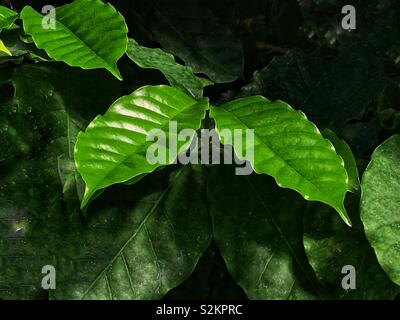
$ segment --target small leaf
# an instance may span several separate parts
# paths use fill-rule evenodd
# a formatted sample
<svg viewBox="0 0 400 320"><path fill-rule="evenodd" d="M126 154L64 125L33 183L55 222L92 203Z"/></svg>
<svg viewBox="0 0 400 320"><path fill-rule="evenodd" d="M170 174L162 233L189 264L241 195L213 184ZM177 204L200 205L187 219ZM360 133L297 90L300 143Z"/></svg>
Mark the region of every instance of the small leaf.
<svg viewBox="0 0 400 320"><path fill-rule="evenodd" d="M360 187L359 175L356 161L352 152L349 146L345 140L339 138L332 130L328 129L322 130L322 135L331 142L334 146L337 153L343 158L349 179L348 186L349 184L349 191L353 192L353 193L358 191Z"/></svg>
<svg viewBox="0 0 400 320"><path fill-rule="evenodd" d="M54 21L55 29L51 25L43 25L50 17L44 17L29 6L24 7L21 13L24 29L27 34L31 35L38 48L44 49L51 58L58 61L63 61L71 66L76 66L85 69L105 68L121 81L122 79L117 67L117 60L126 52L128 40L127 35L128 29L123 17L109 4L106 4L99 0L75 0L73 3L57 8L55 12L56 16Z"/></svg>
<svg viewBox="0 0 400 320"><path fill-rule="evenodd" d="M84 133L80 133L75 148L75 159L77 168L86 184L85 196L82 201L82 209L86 206L95 192L117 183L124 183L145 173L149 173L161 166L175 161L179 150L187 149L192 141L177 141L177 148L169 148L169 143L174 143L171 139L176 139L176 133L170 132L169 127L172 120L177 122L177 134L183 129L198 129L208 107L208 99L197 102L178 89L166 86L144 86L130 95L122 97L111 106L104 116L96 117ZM146 157L148 148L155 143L147 140L152 129L159 129L165 133L166 145L160 145L162 156L169 163L150 163Z"/></svg>
<svg viewBox="0 0 400 320"><path fill-rule="evenodd" d="M203 95L203 89L204 87L212 84L212 82L204 78L201 78L194 75L192 69L189 67L183 66L177 63L172 55L160 49L147 48L139 45L135 40L129 39L127 54L127 56L139 66L143 68L150 68L159 70L163 73L172 86L183 89L184 90L195 99L200 99Z"/></svg>
<svg viewBox="0 0 400 320"><path fill-rule="evenodd" d="M16 12L3 6L0 6L0 31L11 26L13 22L17 19L18 15Z"/></svg>
<svg viewBox="0 0 400 320"><path fill-rule="evenodd" d="M0 52L2 52L10 56L12 56L12 54L9 50L4 44L2 40L0 38Z"/></svg>
<svg viewBox="0 0 400 320"><path fill-rule="evenodd" d="M379 263L391 279L391 280L400 286L400 221L400 135L394 135L377 148L374 152L370 163L363 176L361 185L362 195L360 207L361 218L364 225L366 235L377 256Z"/></svg>
<svg viewBox="0 0 400 320"><path fill-rule="evenodd" d="M238 284L243 288L250 299L316 299L319 295L316 279L312 277L312 270L308 267L302 244L302 213L305 201L293 191L280 189L270 177L264 175L236 176L229 166L213 166L210 174L207 195L210 205L215 240L231 274Z"/></svg>
<svg viewBox="0 0 400 320"><path fill-rule="evenodd" d="M329 141L323 138L315 125L309 121L303 113L293 109L287 104L281 101L272 102L260 95L246 98L241 98L217 107L212 107L210 115L215 119L218 133L225 129L230 130L241 129L242 138L238 145L234 145L234 149L240 148L244 151L237 157L250 161L255 172L268 174L274 177L279 186L292 189L300 193L306 200L323 202L333 207L348 225L352 225L343 203L348 187L348 179L342 158L336 154L334 147ZM247 143L245 135L247 129L254 129L254 140ZM254 148L254 159L250 158L252 148Z"/></svg>

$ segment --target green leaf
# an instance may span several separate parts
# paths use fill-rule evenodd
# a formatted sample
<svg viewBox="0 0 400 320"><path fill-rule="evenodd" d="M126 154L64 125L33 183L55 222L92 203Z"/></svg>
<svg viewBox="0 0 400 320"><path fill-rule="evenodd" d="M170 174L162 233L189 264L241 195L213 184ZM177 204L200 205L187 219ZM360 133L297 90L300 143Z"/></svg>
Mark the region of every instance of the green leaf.
<svg viewBox="0 0 400 320"><path fill-rule="evenodd" d="M157 1L151 0L144 2L145 8L140 11L147 12L145 19L146 23L145 26L151 31L154 36L154 40L159 42L165 50L179 57L185 61L186 65L192 67L193 71L197 73L205 73L213 82L221 83L234 81L243 75L244 62L242 45L240 41L225 24L221 23L217 16L208 8L200 4L198 0L181 1L178 5L172 5L167 1Z"/></svg>
<svg viewBox="0 0 400 320"><path fill-rule="evenodd" d="M346 204L349 209L349 213L354 226L350 229L343 225L337 215L332 215L333 209L323 204L315 203L307 208L304 219L304 247L309 261L318 279L332 298L372 300L379 299L393 299L400 292L400 288L392 283L380 266L372 249L365 236L363 227L359 217L359 195L350 195L346 200ZM342 280L347 275L342 273L343 266L354 266L356 274L355 282L356 290L342 288Z"/></svg>
<svg viewBox="0 0 400 320"><path fill-rule="evenodd" d="M0 169L0 298L17 299L31 299L41 291L41 268L46 265L55 263L56 258L55 254L65 247L64 233L77 227L70 219L74 217L79 221L79 201L77 197L80 187L75 178L80 176L74 171L73 150L77 133L86 126L89 121L100 110L105 110L111 102L120 95L118 81L104 70L95 70L87 71L69 68L63 64L54 63L50 65L40 64L26 64L16 67L10 83L14 89L13 100L6 104L0 103ZM61 255L60 270L63 263ZM75 247L80 248L81 242Z"/></svg>
<svg viewBox="0 0 400 320"><path fill-rule="evenodd" d="M127 54L127 56L139 66L145 68L157 69L163 73L172 86L183 89L188 94L192 96L193 98L198 99L202 98L203 94L203 89L204 87L212 84L212 82L204 78L196 77L190 67L183 66L177 63L172 55L167 53L160 49L147 48L139 45L135 40L129 39Z"/></svg>
<svg viewBox="0 0 400 320"><path fill-rule="evenodd" d="M0 6L0 31L11 26L13 22L17 19L18 15L16 12L3 6Z"/></svg>
<svg viewBox="0 0 400 320"><path fill-rule="evenodd" d="M69 158L72 159L75 142L75 134L86 127L88 122L100 112L105 111L109 103L113 102L120 95L119 82L104 70L96 70L86 71L68 68L64 65L55 63L50 66L41 63L34 65L25 64L16 69L11 82L15 93L10 102L0 109L0 128L4 129L0 137L0 159L7 160L7 165L13 165L13 158L25 155L33 148L35 154L40 153L41 143L51 138L56 139L62 137L73 136L69 142ZM44 122L54 123L54 126L50 126ZM55 163L59 162L56 156ZM25 123L29 121L29 126Z"/></svg>
<svg viewBox="0 0 400 320"><path fill-rule="evenodd" d="M146 86L137 90L130 95L122 97L111 106L104 116L98 116L89 126L84 133L79 134L75 150L75 159L77 168L86 184L85 196L82 201L82 209L86 206L95 192L114 184L126 182L145 173L149 173L161 166L174 162L179 152L185 151L189 146L194 135L187 141L176 141L177 148L169 148L177 139L177 134L183 129L190 129L197 130L201 125L201 121L205 116L209 101L205 98L198 103L178 89L166 86ZM155 143L147 140L152 129L158 129L165 133L165 144L161 141L157 141L161 155L160 159L164 158L166 163L153 162L147 159L148 148ZM176 133L169 130L171 121L176 121L177 129Z"/></svg>
<svg viewBox="0 0 400 320"><path fill-rule="evenodd" d="M52 299L158 299L188 278L200 258L209 245L211 237L211 228L206 204L204 198L205 181L202 166L186 166L178 170L166 171L147 177L138 184L132 187L123 186L106 195L113 198L105 198L98 206L93 208L95 214L88 214L87 227L82 227L63 236L65 243L72 242L63 251L59 257L71 262L72 268L59 264L58 283L57 290L53 291ZM169 182L165 183L164 177L169 178Z"/></svg>
<svg viewBox="0 0 400 320"><path fill-rule="evenodd" d="M323 202L333 207L348 225L352 225L343 203L348 187L348 179L342 158L336 154L334 147L329 141L323 138L315 125L309 121L302 112L293 110L288 104L281 101L272 102L260 95L246 98L241 98L217 107L212 107L210 115L215 119L217 132L221 135L221 130L230 130L241 129L242 140L234 144L235 151L239 148L244 151L237 157L250 161L255 173L264 173L273 176L280 187L293 189L301 194L306 200ZM254 129L254 141L246 142L246 129ZM250 158L252 148L254 151L254 159ZM220 140L225 144L223 135Z"/></svg>
<svg viewBox="0 0 400 320"><path fill-rule="evenodd" d="M2 52L6 54L7 55L12 56L12 54L9 49L5 46L2 40L0 38L0 52Z"/></svg>
<svg viewBox="0 0 400 320"><path fill-rule="evenodd" d="M55 28L52 30L51 25L46 25L47 20L52 18L42 16L29 6L24 7L21 13L24 29L27 34L31 35L38 48L44 49L51 58L57 61L62 61L71 66L76 66L85 69L105 68L121 81L122 79L117 67L117 60L126 52L128 40L127 35L128 29L123 18L110 4L106 4L99 0L75 0L73 3L65 5L56 9L56 15L55 20L49 20L55 22ZM44 22L46 28L42 27Z"/></svg>
<svg viewBox="0 0 400 320"><path fill-rule="evenodd" d="M9 29L1 31L1 38L4 44L10 52L12 56L7 59L16 61L22 61L23 57L27 57L34 61L38 61L39 59L44 60L43 56L47 56L43 50L37 49L35 45L31 43L28 43L23 40L23 32L21 28L13 28Z"/></svg>
<svg viewBox="0 0 400 320"><path fill-rule="evenodd" d="M316 299L319 294L310 271L307 266L302 244L302 215L304 200L292 191L280 189L271 178L263 175L241 176L236 176L229 166L213 166L209 177L207 197L210 204L210 211L212 215L214 238L230 272L237 283L243 288L250 299Z"/></svg>
<svg viewBox="0 0 400 320"><path fill-rule="evenodd" d="M399 219L400 205L400 135L394 135L377 148L374 152L370 163L363 176L361 185L362 195L360 207L361 218L365 228L365 232L370 243L374 249L379 262L392 281L400 286L400 224Z"/></svg>
<svg viewBox="0 0 400 320"><path fill-rule="evenodd" d="M120 186L98 198L98 206L92 206L85 219L80 214L76 186L71 184L69 176L75 174L73 164L69 162L78 130L85 125L93 113L106 107L111 97L120 93L109 93L119 82L102 70L84 71L55 64L50 67L41 64L19 66L13 77L16 106L0 105L0 121L1 139L6 135L11 144L18 146L22 140L24 148L10 158L0 161L0 299L24 299L41 298L42 267L49 264L55 266L57 273L57 289L51 292L51 299L111 298L107 287L101 288L106 273L109 278L114 299L161 298L168 290L184 281L190 274L211 240L210 222L205 199L205 176L201 167L187 167L177 170L173 167L146 178L134 186ZM131 273L126 273L124 264L120 270L122 256L114 257L122 251ZM9 145L0 144L1 159ZM130 288L131 277L134 291Z"/></svg>
<svg viewBox="0 0 400 320"><path fill-rule="evenodd" d="M336 152L343 158L345 166L349 179L348 185L349 191L353 192L357 192L360 188L360 184L358 170L356 161L352 152L349 146L345 140L339 138L332 130L328 129L324 129L322 132L323 137L327 139L332 143L335 148Z"/></svg>

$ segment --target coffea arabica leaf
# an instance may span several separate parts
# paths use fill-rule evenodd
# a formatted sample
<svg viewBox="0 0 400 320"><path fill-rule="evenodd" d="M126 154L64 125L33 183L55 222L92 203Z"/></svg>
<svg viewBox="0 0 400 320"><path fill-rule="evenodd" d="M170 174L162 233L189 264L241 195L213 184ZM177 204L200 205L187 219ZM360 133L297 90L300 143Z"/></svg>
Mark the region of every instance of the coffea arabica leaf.
<svg viewBox="0 0 400 320"><path fill-rule="evenodd" d="M22 64L14 67L8 82L14 89L9 101L0 101L0 167L9 169L1 173L0 202L0 299L32 299L41 292L42 266L53 264L57 272L57 289L61 288L72 278L64 279L62 274L70 272L70 266L83 261L88 261L89 253L81 251L86 245L82 243L86 226L81 223L78 196L84 188L78 173L74 170L73 151L77 135L99 111L104 110L120 95L119 82L105 70L84 70L77 68L72 69L61 63L40 63L36 64ZM83 263L76 268L84 273L88 264ZM6 68L1 68L1 76L5 76L8 72ZM79 259L77 255L88 253L86 257ZM98 244L99 230L94 232ZM2 99L6 96L3 90Z"/></svg>
<svg viewBox="0 0 400 320"><path fill-rule="evenodd" d="M9 50L4 44L2 40L0 38L0 52L2 52L7 55L11 56L12 54Z"/></svg>
<svg viewBox="0 0 400 320"><path fill-rule="evenodd" d="M0 299L32 299L41 293L42 266L53 265L56 271L56 289L49 292L51 299L159 299L167 292L187 279L210 242L211 232L208 209L204 197L206 177L202 166L178 168L171 167L143 180L135 186L121 186L105 194L98 206L93 206L86 219L82 219L79 210L79 202L74 179L75 173L72 158L77 133L98 110L102 110L120 94L118 82L103 70L84 71L79 69L68 70L67 66L60 64L50 66L43 64L17 66L11 81L16 93L10 105L2 103L0 110L0 127L2 131L0 138L0 164L10 170L6 173L2 172L0 192Z"/></svg>
<svg viewBox="0 0 400 320"><path fill-rule="evenodd" d="M15 11L12 10L3 6L0 6L0 31L4 29L5 28L10 27L15 20L17 19L18 15Z"/></svg>
<svg viewBox="0 0 400 320"><path fill-rule="evenodd" d="M160 166L174 162L180 150L186 150L190 145L195 133L190 138L183 141L177 137L177 133L184 129L196 130L201 127L201 122L208 108L208 98L197 102L180 90L169 86L146 86L137 90L130 95L122 97L115 102L104 115L96 117L84 132L79 134L75 148L75 160L77 168L86 184L86 189L82 204L82 209L86 206L94 194L98 191L114 184L127 182L146 173L152 172ZM154 140L149 140L150 131L158 129L165 133L165 141L160 146L163 157L168 163L150 162L147 155L150 145L154 145ZM176 123L176 134L170 128L172 122ZM170 148L170 142L176 141L176 147Z"/></svg>
<svg viewBox="0 0 400 320"><path fill-rule="evenodd" d="M280 189L272 179L266 175L236 176L229 166L220 167L213 166L209 175L208 192L207 196L209 200L215 240L229 271L237 283L243 288L250 299L316 299L319 295L318 289L312 277L303 251L302 234L302 214L305 202L301 196L290 190Z"/></svg>
<svg viewBox="0 0 400 320"><path fill-rule="evenodd" d="M76 0L72 3L59 7L47 16L43 16L29 6L24 7L21 13L21 17L24 29L27 34L31 35L38 48L44 49L51 58L57 61L62 61L71 66L79 67L86 69L105 68L121 81L122 79L120 73L117 67L117 61L126 52L128 41L127 35L128 29L124 19L110 4L106 4L99 0Z"/></svg>
<svg viewBox="0 0 400 320"><path fill-rule="evenodd" d="M360 183L358 171L357 164L351 149L345 140L339 138L336 133L329 129L325 129L321 131L323 137L329 140L334 146L337 153L343 158L345 166L349 179L348 186L349 184L349 191L354 193L360 190Z"/></svg>
<svg viewBox="0 0 400 320"><path fill-rule="evenodd" d="M344 206L344 199L348 189L348 178L343 159L337 154L334 147L328 140L324 139L315 125L307 119L302 112L293 110L288 104L281 101L272 102L261 96L254 96L235 100L217 107L212 107L210 114L216 121L216 128L223 144L225 143L222 131L226 129L230 130L243 129L239 132L246 132L246 129L254 129L254 141L246 141L246 139L239 139L239 143L233 145L238 157L243 160L249 160L255 172L260 174L264 173L273 176L280 187L293 189L301 194L306 200L323 202L333 207L347 224L352 225ZM253 150L254 157L247 156L253 152L248 151Z"/></svg>
<svg viewBox="0 0 400 320"><path fill-rule="evenodd" d="M400 285L400 224L399 220L400 214L400 135L394 135L377 148L374 152L370 163L363 176L361 185L362 195L360 206L360 213L367 237L371 245L374 249L380 264L393 282Z"/></svg>
<svg viewBox="0 0 400 320"><path fill-rule="evenodd" d="M141 46L133 39L129 39L127 54L127 56L139 66L143 68L147 68L156 69L162 72L173 87L174 86L180 88L196 99L202 98L203 94L203 87L213 84L207 79L195 76L191 68L177 63L175 60L174 56L158 48L148 48Z"/></svg>
<svg viewBox="0 0 400 320"><path fill-rule="evenodd" d="M115 192L106 192L104 196L117 195L102 202L91 215L87 227L80 230L71 232L63 237L66 243L63 252L70 263L75 268L60 267L59 276L65 281L59 281L57 289L50 293L52 299L108 299L112 300L143 299L160 299L170 290L180 284L189 277L200 258L209 245L211 238L211 227L207 205L204 199L205 177L203 166L185 166L178 169L172 167L157 173L152 177L148 176L138 184L120 189ZM123 190L124 198L120 198Z"/></svg>

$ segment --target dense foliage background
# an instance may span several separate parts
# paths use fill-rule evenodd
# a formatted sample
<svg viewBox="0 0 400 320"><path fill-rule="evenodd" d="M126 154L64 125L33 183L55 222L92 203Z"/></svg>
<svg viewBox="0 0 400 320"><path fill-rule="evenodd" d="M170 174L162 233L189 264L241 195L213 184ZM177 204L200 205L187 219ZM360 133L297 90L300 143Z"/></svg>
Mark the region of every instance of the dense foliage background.
<svg viewBox="0 0 400 320"><path fill-rule="evenodd" d="M210 0L161 1L120 0L109 2L125 17L130 36L143 46L162 49L173 54L178 63L190 66L198 76L210 79L215 84L204 87L204 93L215 106L234 98L260 94L271 100L280 99L301 110L321 129L329 128L348 143L355 157L360 177L366 168L376 147L400 130L400 20L400 3L395 0L351 1L357 12L357 30L348 31L341 29L342 8L348 1L324 0ZM45 52L38 49L16 29L1 31L1 38L14 56L0 56L0 298L48 299L49 293L40 289L41 267L47 264L55 265L57 270L57 289L49 295L53 298L75 298L88 286L95 291L86 297L102 297L104 282L93 285L93 278L132 234L128 226L135 225L174 174L175 167L161 170L131 186L114 186L97 198L84 215L79 207L83 184L74 167L73 150L77 133L82 130L99 114L103 114L116 99L148 84L169 84L159 70L139 68L125 55L117 64L124 81L118 80L105 70L85 70L70 67L61 62L50 62ZM265 175L245 179L235 176L229 166L203 166L182 170L183 181L169 190L164 210L170 210L175 218L171 227L179 233L175 240L171 239L174 233L160 231L160 226L169 223L158 217L148 222L147 233L159 235L154 246L140 237L128 259L135 277L148 281L136 284L139 288L135 298L270 299L342 298L349 299L394 299L400 290L382 269L366 236L359 215L360 192L348 195L345 202L354 227L347 227L333 209L320 203L307 202L294 192L279 188ZM343 290L341 268L346 265L354 265L357 271L357 290ZM27 1L1 1L2 5L21 11ZM190 255L201 257L192 274L193 266L183 261ZM39 11L47 2L33 0L28 4ZM127 288L120 286L115 297L132 298L120 293ZM58 1L58 6L72 1ZM246 179L252 179L253 190Z"/></svg>

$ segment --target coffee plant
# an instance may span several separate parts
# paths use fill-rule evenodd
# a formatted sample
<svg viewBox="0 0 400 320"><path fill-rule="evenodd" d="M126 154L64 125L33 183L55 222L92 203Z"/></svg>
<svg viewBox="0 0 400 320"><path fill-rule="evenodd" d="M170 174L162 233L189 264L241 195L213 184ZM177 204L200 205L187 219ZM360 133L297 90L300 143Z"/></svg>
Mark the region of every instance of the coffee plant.
<svg viewBox="0 0 400 320"><path fill-rule="evenodd" d="M189 0L183 1L121 1L77 0L61 2L54 6L43 1L2 1L0 8L0 299L313 299L395 299L400 293L400 43L398 39L400 6L395 0L352 1L357 18L349 29L344 28L343 1L288 0L230 1Z"/></svg>

